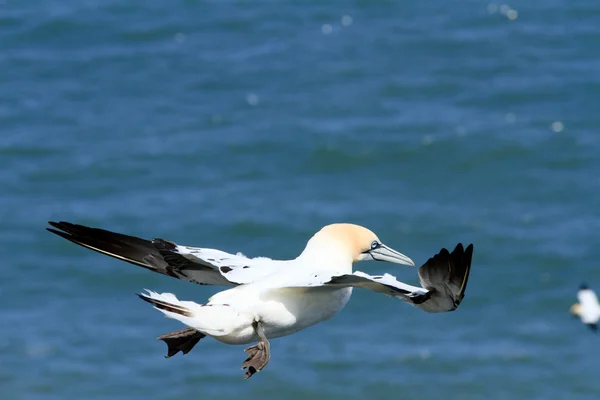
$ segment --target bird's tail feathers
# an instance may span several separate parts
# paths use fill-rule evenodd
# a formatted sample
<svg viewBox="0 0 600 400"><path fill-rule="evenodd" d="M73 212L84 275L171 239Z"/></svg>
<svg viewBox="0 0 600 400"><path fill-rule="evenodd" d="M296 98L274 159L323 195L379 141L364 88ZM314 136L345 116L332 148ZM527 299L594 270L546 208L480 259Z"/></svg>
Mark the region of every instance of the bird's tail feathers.
<svg viewBox="0 0 600 400"><path fill-rule="evenodd" d="M153 305L157 309L164 313L168 317L180 320L180 316L191 318L195 316L194 312L183 304L184 302L179 301L176 296L170 293L163 293L161 294L145 289L148 293L147 294L143 293L137 294L141 299Z"/></svg>
<svg viewBox="0 0 600 400"><path fill-rule="evenodd" d="M137 294L142 299L151 304L169 318L175 319L196 330L206 335L213 336L224 336L239 328L238 323L241 322L240 314L227 304L199 304L189 301L180 301L174 294L168 293L159 293L146 289L146 293Z"/></svg>

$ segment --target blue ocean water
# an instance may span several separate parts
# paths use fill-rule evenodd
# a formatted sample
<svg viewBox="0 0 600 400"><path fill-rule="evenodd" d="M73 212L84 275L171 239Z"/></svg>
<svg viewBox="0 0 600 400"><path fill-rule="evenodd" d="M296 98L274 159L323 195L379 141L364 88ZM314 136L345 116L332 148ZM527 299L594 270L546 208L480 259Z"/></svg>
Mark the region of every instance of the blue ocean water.
<svg viewBox="0 0 600 400"><path fill-rule="evenodd" d="M475 1L385 2L149 1L0 0L0 324L0 398L8 400L53 399L222 399L240 395L264 399L446 398L451 399L599 399L599 338L567 314L582 280L600 290L598 233L600 229L600 4L590 0L502 3ZM296 257L314 231L331 222L355 222L371 228L386 243L421 263L444 247L474 242L474 261L466 298L457 311L435 316L374 293L357 290L345 310L331 320L294 335L272 341L272 360L266 369L248 381L242 379L243 348L204 339L190 354L167 359L158 335L181 327L133 296L144 288L177 293L180 298L202 302L220 288L202 287L161 276L77 247L44 231L47 220L66 220L149 238L161 237L185 244L280 258ZM416 270L374 262L357 265L367 273L390 272L409 283L417 283Z"/></svg>

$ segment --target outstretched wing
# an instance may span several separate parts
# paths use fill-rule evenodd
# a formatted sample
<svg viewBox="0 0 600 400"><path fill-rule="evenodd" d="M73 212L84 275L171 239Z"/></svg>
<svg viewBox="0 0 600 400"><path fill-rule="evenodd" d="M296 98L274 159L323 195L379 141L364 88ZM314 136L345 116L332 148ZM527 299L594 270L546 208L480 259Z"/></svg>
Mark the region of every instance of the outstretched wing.
<svg viewBox="0 0 600 400"><path fill-rule="evenodd" d="M372 276L357 270L352 274L340 274L322 273L304 274L301 278L297 272L288 282L277 282L282 287L316 287L320 286L339 287L352 287L363 288L399 298L414 305L422 310L433 313L453 311L457 308L464 297L470 270L473 247L472 243L466 249L459 243L451 254L448 250L443 249L419 268L418 272L422 287L412 286L399 281L390 274Z"/></svg>
<svg viewBox="0 0 600 400"><path fill-rule="evenodd" d="M388 274L372 276L360 271L355 271L353 274L349 274L333 276L322 285L327 286L354 287L367 289L390 296L398 297L404 300L413 299L427 294L427 290L398 281L394 276Z"/></svg>
<svg viewBox="0 0 600 400"><path fill-rule="evenodd" d="M161 239L148 240L137 237L125 235L101 229L88 227L67 222L48 222L52 227L47 230L74 243L106 255L137 265L155 272L202 285L218 285L233 286L253 282L277 271L286 261L276 261L266 258L249 258L240 254L232 254L218 250L181 246L169 241Z"/></svg>

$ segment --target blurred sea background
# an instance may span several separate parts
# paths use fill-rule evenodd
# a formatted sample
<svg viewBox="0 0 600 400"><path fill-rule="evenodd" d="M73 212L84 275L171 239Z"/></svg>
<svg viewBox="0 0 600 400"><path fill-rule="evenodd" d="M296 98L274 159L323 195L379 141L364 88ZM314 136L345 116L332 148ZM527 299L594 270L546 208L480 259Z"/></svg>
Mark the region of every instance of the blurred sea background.
<svg viewBox="0 0 600 400"><path fill-rule="evenodd" d="M241 397L266 399L600 399L600 338L567 313L581 282L600 290L600 2L588 0L556 0L507 4L472 1L346 1L324 2L228 1L0 0L0 397L4 400L61 399L217 399ZM331 320L294 335L272 341L272 360L266 369L246 382L240 369L244 347L203 340L189 355L163 359L167 347L155 337L184 326L166 318L133 295L144 288L177 293L180 298L202 302L221 288L197 286L165 277L75 246L44 231L47 220L66 220L149 238L160 237L180 243L279 258L294 258L322 225L343 221L367 225L386 243L421 263L444 247L475 243L474 261L466 298L455 313L427 314L402 302L358 289L344 311ZM416 270L372 261L356 266L369 273L390 272L411 285L417 282Z"/></svg>

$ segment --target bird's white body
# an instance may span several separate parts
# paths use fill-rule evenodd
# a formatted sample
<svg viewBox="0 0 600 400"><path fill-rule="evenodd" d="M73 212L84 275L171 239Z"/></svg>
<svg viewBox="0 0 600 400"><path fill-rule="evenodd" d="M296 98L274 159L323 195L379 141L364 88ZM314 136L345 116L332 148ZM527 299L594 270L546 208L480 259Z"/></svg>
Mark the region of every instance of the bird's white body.
<svg viewBox="0 0 600 400"><path fill-rule="evenodd" d="M267 338L275 338L289 335L328 319L340 312L348 302L352 293L352 287L309 286L318 279L343 274L352 274L353 255L343 249L344 244L325 235L321 235L309 242L300 256L293 260L278 263L277 271L255 282L242 285L220 292L211 297L206 305L194 304L193 308L186 302L177 301L194 312L194 317L189 317L160 309L166 316L176 319L197 330L227 344L246 344L257 341L258 337L253 324L260 321ZM160 299L160 294L149 292L149 297ZM174 305L174 297L169 297L169 302ZM274 262L265 258L264 263ZM299 282L302 286L294 288ZM218 318L214 318L216 313L220 314Z"/></svg>
<svg viewBox="0 0 600 400"><path fill-rule="evenodd" d="M600 305L596 293L592 290L587 288L579 291L577 295L578 300L579 304L579 308L578 312L582 323L587 324L596 324L600 319Z"/></svg>
<svg viewBox="0 0 600 400"><path fill-rule="evenodd" d="M463 298L470 267L472 244L465 251L460 243L452 254L444 249L418 269L422 287L416 287L398 281L389 274L371 276L359 271L353 272L353 264L363 260L374 260L414 266L411 259L381 243L376 235L367 228L351 224L332 224L324 227L312 236L299 256L292 260L281 261L263 257L251 258L214 249L183 246L161 239L148 240L93 228L62 222L50 224L55 228L50 231L82 246L169 276L201 284L234 286L212 296L206 304L178 300L174 294L150 292L139 295L168 317L178 320L202 334L229 344L244 344L289 335L331 318L343 309L350 299L354 286L400 298L428 312L445 312L454 310Z"/></svg>
<svg viewBox="0 0 600 400"><path fill-rule="evenodd" d="M331 318L343 309L348 302L355 287L367 289L401 299L427 312L435 313L455 310L463 299L471 266L473 244L468 245L465 250L460 242L451 253L445 248L424 263L418 270L421 287L412 286L399 281L390 274L372 275L353 270L353 263L365 260L385 261L400 264L414 266L414 262L406 256L381 243L376 235L367 228L352 224L333 224L325 226L310 239L301 254L293 260L279 261L263 257L249 258L241 254L231 254L221 250L180 245L163 239L148 240L105 230L62 221L50 223L49 231L78 245L161 274L203 285L221 285L233 287L213 295L206 304L178 300L172 293L149 292L138 295L167 316L180 321L189 327L158 337L168 345L168 358L180 352L186 354L206 335L228 344L244 344L258 342L244 350L248 356L242 364L246 378L263 369L270 359L270 339L289 335Z"/></svg>
<svg viewBox="0 0 600 400"><path fill-rule="evenodd" d="M215 339L228 344L245 344L257 341L258 337L253 326L254 321L260 321L265 334L268 338L275 338L289 335L328 319L332 317L342 310L349 300L352 292L352 288L342 288L338 289L319 287L321 288L292 288L272 289L256 296L251 296L248 290L244 297L233 296L230 303L210 302L203 309L210 307L228 308L232 311L229 318L223 321L222 325L212 327L223 331L223 335L212 335ZM198 324L177 314L168 316L181 320L189 326L203 332L203 314L200 310L197 314ZM227 301L227 293L222 292L221 300Z"/></svg>

